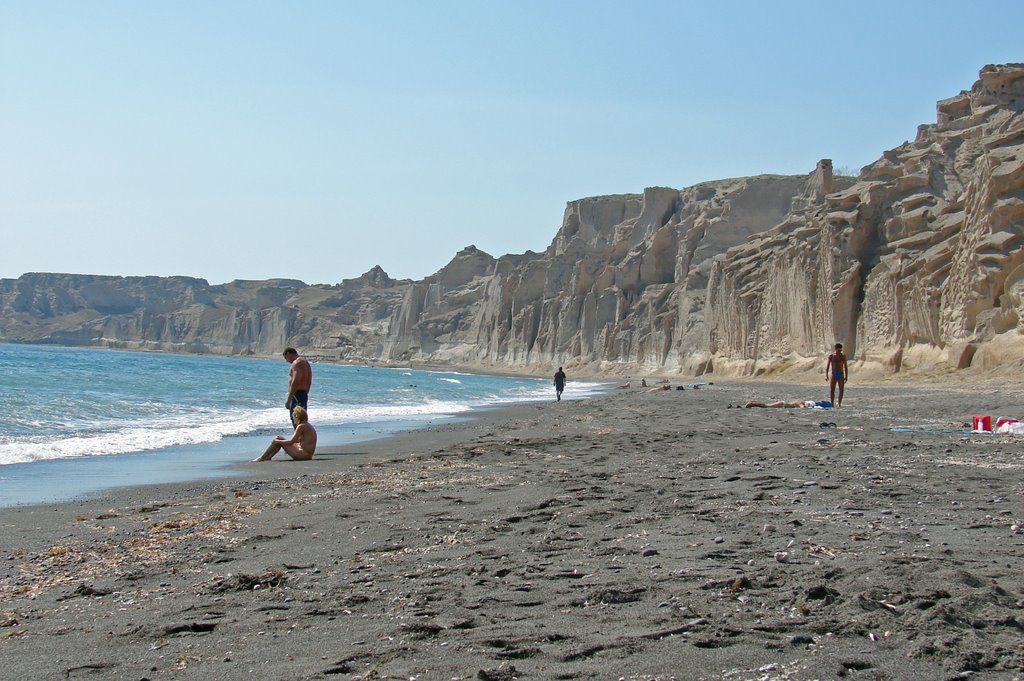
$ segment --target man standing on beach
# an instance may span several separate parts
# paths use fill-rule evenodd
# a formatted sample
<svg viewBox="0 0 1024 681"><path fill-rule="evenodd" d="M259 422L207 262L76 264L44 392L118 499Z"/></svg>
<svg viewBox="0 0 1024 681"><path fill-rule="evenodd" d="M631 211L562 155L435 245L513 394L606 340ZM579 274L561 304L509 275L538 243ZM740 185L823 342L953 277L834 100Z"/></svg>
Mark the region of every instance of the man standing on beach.
<svg viewBox="0 0 1024 681"><path fill-rule="evenodd" d="M826 373L826 379L830 386L830 400L835 408L840 408L843 399L845 384L848 378L848 370L847 359L843 351L843 345L836 342L834 350L828 357L825 373ZM838 384L838 402L836 399L836 388Z"/></svg>
<svg viewBox="0 0 1024 681"><path fill-rule="evenodd" d="M566 380L566 375L564 372L562 367L559 367L557 372L554 375L554 386L556 390L556 400L560 401L562 392L564 391Z"/></svg>
<svg viewBox="0 0 1024 681"><path fill-rule="evenodd" d="M298 354L294 348L290 347L284 350L283 355L285 360L291 365L289 373L288 392L285 405L289 412L293 427L296 425L293 417L293 413L296 406L300 406L305 410L308 404L308 392L311 386L312 378L312 371L309 362Z"/></svg>

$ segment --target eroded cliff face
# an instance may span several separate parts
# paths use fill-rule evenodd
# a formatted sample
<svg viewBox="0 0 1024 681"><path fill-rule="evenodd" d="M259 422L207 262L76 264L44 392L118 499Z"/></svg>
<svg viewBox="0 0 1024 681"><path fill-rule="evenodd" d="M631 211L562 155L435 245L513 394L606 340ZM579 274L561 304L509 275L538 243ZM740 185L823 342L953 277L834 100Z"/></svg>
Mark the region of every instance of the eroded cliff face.
<svg viewBox="0 0 1024 681"><path fill-rule="evenodd" d="M400 282L392 281L379 267L360 277L335 286L310 286L295 280L241 281L212 286L204 280L182 277L127 277L29 273L16 280L0 280L0 338L9 341L232 355L276 355L290 343L312 348L332 348L333 354L358 342L380 351L380 338L388 331L379 325L401 301Z"/></svg>
<svg viewBox="0 0 1024 681"><path fill-rule="evenodd" d="M711 258L781 220L808 180L804 178L767 176L706 183L683 190L652 188L639 195L613 196L570 202L562 226L545 255L521 266L497 268L478 322L478 338L488 343L478 360L517 366L579 363L604 369L624 367L697 373L704 370L708 352L703 316Z"/></svg>
<svg viewBox="0 0 1024 681"><path fill-rule="evenodd" d="M470 245L443 268L423 281L392 281L380 268L336 286L309 286L297 281L238 282L217 286L187 278L130 278L35 274L4 282L0 294L0 336L9 340L212 353L272 355L293 344L314 357L365 362L422 362L545 371L553 364L600 369L643 367L650 370L701 372L707 368L708 346L703 311L713 258L778 223L814 186L818 174L807 177L766 176L709 182L685 189L649 188L641 195L604 196L569 202L561 227L546 252L494 257Z"/></svg>
<svg viewBox="0 0 1024 681"><path fill-rule="evenodd" d="M709 351L703 315L712 258L778 223L799 199L812 190L817 174L807 177L765 176L705 183L685 189L649 188L641 195L623 195L589 198L568 203L561 228L546 252L494 258L470 246L437 274L410 286L390 322L390 330L382 358L389 361L440 361L464 365L545 370L555 364L605 370L619 368L698 373L706 370Z"/></svg>
<svg viewBox="0 0 1024 681"><path fill-rule="evenodd" d="M937 366L987 366L997 360L1024 356L1020 332L1024 215L1024 65L986 66L972 90L938 103L937 124L920 126L916 139L884 154L879 160L863 169L855 185L827 195L824 202L793 211L780 225L732 250L716 261L709 290L708 313L710 348L720 369L745 374L777 366L781 361L820 356L834 342L843 342L853 358L886 371Z"/></svg>
<svg viewBox="0 0 1024 681"><path fill-rule="evenodd" d="M37 274L0 282L0 338L7 340L230 354L276 355L288 344L313 357L364 362L424 362L548 373L553 365L596 371L749 374L816 365L833 342L843 342L853 359L882 371L948 366L988 366L1009 356L1024 357L1020 320L1024 309L1024 114L1024 65L986 66L972 90L938 103L937 123L920 127L916 140L889 151L854 178L835 178L827 159L806 177L764 176L708 182L684 189L648 188L643 193L589 198L568 203L561 227L545 252L494 257L470 245L439 271L421 281L393 280L380 268L339 284L310 286L298 281L235 282L216 286L190 278L131 278Z"/></svg>

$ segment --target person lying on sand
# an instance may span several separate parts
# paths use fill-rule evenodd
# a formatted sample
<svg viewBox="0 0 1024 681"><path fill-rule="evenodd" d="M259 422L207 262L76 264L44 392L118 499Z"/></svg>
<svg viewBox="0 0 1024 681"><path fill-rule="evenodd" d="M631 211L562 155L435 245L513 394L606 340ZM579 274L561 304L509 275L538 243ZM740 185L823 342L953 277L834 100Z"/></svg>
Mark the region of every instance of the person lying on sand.
<svg viewBox="0 0 1024 681"><path fill-rule="evenodd" d="M790 401L780 400L771 402L750 401L744 406L747 408L817 408L829 408L832 406L830 402L809 400L805 401Z"/></svg>
<svg viewBox="0 0 1024 681"><path fill-rule="evenodd" d="M655 387L648 390L645 392L656 392L661 391L672 390L671 385L666 384L661 386Z"/></svg>
<svg viewBox="0 0 1024 681"><path fill-rule="evenodd" d="M300 406L295 406L293 412L294 419L297 425L290 439L282 436L276 436L262 455L252 461L257 462L269 461L279 452L283 449L292 459L305 461L313 458L317 440L317 434L312 425L308 423L307 411Z"/></svg>

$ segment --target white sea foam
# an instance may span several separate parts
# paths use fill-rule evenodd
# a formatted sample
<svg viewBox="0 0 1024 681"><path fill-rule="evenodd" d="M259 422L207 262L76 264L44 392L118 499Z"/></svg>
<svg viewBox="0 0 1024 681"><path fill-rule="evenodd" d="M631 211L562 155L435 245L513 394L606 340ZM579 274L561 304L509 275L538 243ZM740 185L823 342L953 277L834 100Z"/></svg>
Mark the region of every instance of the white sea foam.
<svg viewBox="0 0 1024 681"><path fill-rule="evenodd" d="M481 405L487 404L492 405L526 401L531 402L554 400L554 388L551 384L539 383L534 381L501 394L491 394L481 401ZM563 395L563 399L581 399L603 393L607 390L607 384L592 382L574 382L567 385Z"/></svg>
<svg viewBox="0 0 1024 681"><path fill-rule="evenodd" d="M282 365L268 360L239 361L223 358L42 347L0 346L0 373L8 377L7 390L0 391L0 411L8 415L0 424L0 465L67 458L84 458L158 450L174 452L175 448L211 445L231 437L264 436L288 432L287 413L277 398L282 391ZM401 429L407 421L422 421L497 404L554 400L550 380L510 376L482 376L460 372L318 364L310 413L313 424L341 430L362 423L389 430L388 422ZM565 397L580 398L606 389L602 384L570 381ZM44 409L23 410L38 393L48 395ZM32 395L18 388L33 384Z"/></svg>
<svg viewBox="0 0 1024 681"><path fill-rule="evenodd" d="M107 431L63 436L37 436L13 438L0 436L0 465L66 458L122 454L182 446L215 443L227 437L253 433L263 430L287 431L286 416L282 408L247 411L164 416L150 421L144 426L125 427ZM375 422L447 414L457 414L470 410L471 406L455 402L432 400L416 404L408 404L312 407L311 414L315 423L322 425Z"/></svg>

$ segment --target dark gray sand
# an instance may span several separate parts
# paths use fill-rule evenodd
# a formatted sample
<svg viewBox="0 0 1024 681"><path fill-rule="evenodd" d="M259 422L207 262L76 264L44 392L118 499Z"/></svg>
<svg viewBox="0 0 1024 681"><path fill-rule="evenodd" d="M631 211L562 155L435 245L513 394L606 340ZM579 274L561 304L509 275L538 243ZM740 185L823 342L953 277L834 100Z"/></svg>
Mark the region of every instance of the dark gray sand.
<svg viewBox="0 0 1024 681"><path fill-rule="evenodd" d="M720 383L697 390L617 393L607 398L528 405L489 413L480 419L327 453L311 463L263 463L257 478L121 490L90 501L0 511L0 677L12 679L888 679L1024 679L1024 533L1024 438L943 432L892 433L893 425L935 430L962 428L975 413L1024 417L1017 390L995 387L852 386L843 410L735 408L749 399L821 398L822 386Z"/></svg>

